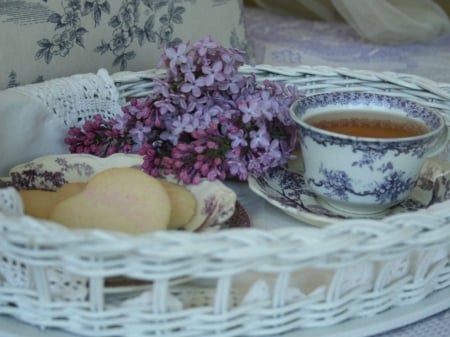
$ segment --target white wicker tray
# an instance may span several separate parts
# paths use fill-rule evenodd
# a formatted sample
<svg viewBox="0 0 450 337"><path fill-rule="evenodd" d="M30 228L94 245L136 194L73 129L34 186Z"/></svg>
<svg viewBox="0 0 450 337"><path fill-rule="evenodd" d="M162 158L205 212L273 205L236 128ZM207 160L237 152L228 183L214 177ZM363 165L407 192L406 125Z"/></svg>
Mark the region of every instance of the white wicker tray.
<svg viewBox="0 0 450 337"><path fill-rule="evenodd" d="M395 307L373 316L347 320L339 324L322 327L301 329L282 334L282 337L366 337L370 336L377 337L447 337L450 326L448 319L450 316L450 311L439 312L448 306L448 297L450 294L449 288L436 292L429 296L425 299L417 303L405 306ZM7 316L0 316L1 337L81 337L77 335L58 329L42 329L16 320ZM439 313L431 317L434 313ZM278 337L273 335L268 337Z"/></svg>
<svg viewBox="0 0 450 337"><path fill-rule="evenodd" d="M345 220L320 229L301 226L266 230L259 228L222 230L216 233L159 232L137 238L98 231L78 232L63 230L60 226L28 218L0 214L0 313L43 328L58 328L86 336L121 336L131 332L133 336L171 336L176 337L213 336L218 337L275 335L282 333L345 324L348 320L381 315L389 309L420 303L450 286L450 201L444 201L415 213L405 213L378 220ZM256 72L258 80L269 79L296 85L308 94L336 90L367 90L405 97L439 110L446 116L450 116L450 84L437 83L419 77L389 73L377 73L320 67L276 68L263 65L254 68L247 66L240 68L243 73ZM162 75L158 70L140 73L119 73L112 75L121 104L130 96L142 96L152 91L152 78ZM148 286L143 290L110 293L105 285L105 278L117 276L143 280ZM176 282L182 277L190 281ZM63 296L75 292L75 297Z"/></svg>

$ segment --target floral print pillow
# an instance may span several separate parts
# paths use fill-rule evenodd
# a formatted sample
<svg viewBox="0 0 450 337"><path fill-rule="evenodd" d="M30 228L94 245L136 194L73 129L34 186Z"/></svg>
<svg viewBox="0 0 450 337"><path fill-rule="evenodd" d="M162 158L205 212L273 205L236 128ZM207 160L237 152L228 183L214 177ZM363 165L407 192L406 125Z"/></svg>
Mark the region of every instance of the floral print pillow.
<svg viewBox="0 0 450 337"><path fill-rule="evenodd" d="M105 68L111 73L124 70L135 71L156 67L164 46L175 44L182 40L196 40L208 34L226 47L235 47L248 51L243 18L243 0L63 0L59 1L39 0L1 0L0 5L0 84L0 89L26 84L79 73L95 72L100 68Z"/></svg>

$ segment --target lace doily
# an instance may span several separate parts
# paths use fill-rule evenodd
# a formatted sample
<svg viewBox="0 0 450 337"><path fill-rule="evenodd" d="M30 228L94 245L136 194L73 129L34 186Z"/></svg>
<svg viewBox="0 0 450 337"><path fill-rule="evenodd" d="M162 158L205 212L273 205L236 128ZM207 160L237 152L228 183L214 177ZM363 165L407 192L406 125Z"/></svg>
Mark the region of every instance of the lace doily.
<svg viewBox="0 0 450 337"><path fill-rule="evenodd" d="M68 77L53 79L45 82L17 87L9 90L15 91L38 100L51 112L63 120L65 125L70 126L76 126L98 114L105 118L109 118L121 113L121 108L119 104L119 94L113 81L105 69L101 69L95 74L91 73L87 74L79 74Z"/></svg>
<svg viewBox="0 0 450 337"><path fill-rule="evenodd" d="M20 196L16 189L12 187L8 187L6 188L0 188L0 211L6 215L13 216L19 216L24 214L23 204Z"/></svg>

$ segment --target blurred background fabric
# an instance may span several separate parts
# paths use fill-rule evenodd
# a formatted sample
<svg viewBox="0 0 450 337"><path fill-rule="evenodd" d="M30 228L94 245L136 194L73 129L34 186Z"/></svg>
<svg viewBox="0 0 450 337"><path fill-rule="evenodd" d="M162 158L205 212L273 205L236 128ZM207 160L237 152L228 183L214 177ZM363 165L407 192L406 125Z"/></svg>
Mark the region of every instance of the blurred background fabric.
<svg viewBox="0 0 450 337"><path fill-rule="evenodd" d="M306 1L294 0L271 1L267 0L246 0L246 26L247 38L253 54L252 62L256 64L267 64L292 67L305 65L316 66L344 67L354 70L385 71L417 75L440 82L450 82L450 33L445 29L450 7L450 1L434 2L417 0L419 4L431 3L430 12L442 14L441 31L437 31L432 35L417 37L412 41L382 43L368 39L355 30L339 13L331 0ZM368 0L372 3L382 3L388 1L378 0ZM351 3L366 2L358 0ZM412 4L417 1L405 1ZM309 7L305 7L303 3L308 3Z"/></svg>
<svg viewBox="0 0 450 337"><path fill-rule="evenodd" d="M360 36L369 41L383 44L390 43L405 43L428 40L436 36L450 32L450 22L448 14L450 10L450 1L446 0L357 0L276 0L246 0L247 4L259 7L276 13L294 15L307 19L314 20L332 21L345 20Z"/></svg>

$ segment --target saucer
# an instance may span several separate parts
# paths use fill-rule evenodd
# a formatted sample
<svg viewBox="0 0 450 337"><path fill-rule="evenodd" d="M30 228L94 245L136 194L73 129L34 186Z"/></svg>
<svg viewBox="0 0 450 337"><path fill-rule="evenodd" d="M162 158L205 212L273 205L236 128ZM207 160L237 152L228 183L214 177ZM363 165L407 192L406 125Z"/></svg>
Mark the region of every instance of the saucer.
<svg viewBox="0 0 450 337"><path fill-rule="evenodd" d="M362 215L350 214L341 214L325 204L313 193L306 183L301 169L297 168L295 170L278 167L269 170L259 177L249 177L248 182L249 188L268 202L291 216L305 223L319 227L327 225L342 219L362 218ZM441 159L426 159L416 186L408 199L399 204L388 209L385 212L364 217L374 219L394 214L422 209L427 207L434 203L450 199L450 163Z"/></svg>

